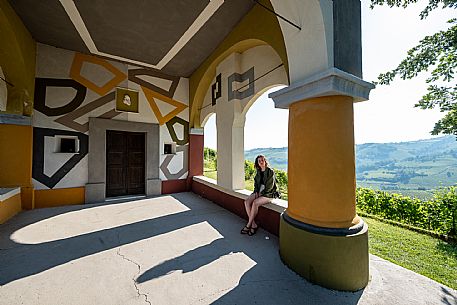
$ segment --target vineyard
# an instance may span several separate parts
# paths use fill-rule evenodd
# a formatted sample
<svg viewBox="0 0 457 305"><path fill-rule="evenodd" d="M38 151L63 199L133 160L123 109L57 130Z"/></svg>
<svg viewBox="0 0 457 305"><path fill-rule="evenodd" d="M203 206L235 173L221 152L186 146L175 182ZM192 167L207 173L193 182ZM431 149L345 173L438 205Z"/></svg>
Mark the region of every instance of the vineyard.
<svg viewBox="0 0 457 305"><path fill-rule="evenodd" d="M457 189L454 185L440 188L432 192L431 198L427 199L420 199L394 193L368 188L358 187L356 193L356 204L358 211L367 213L378 216L381 218L394 221L444 235L456 236L457 208ZM205 176L217 180L217 155L215 150L205 148L204 153L204 172ZM278 185L283 199L288 200L288 177L286 171L274 168ZM245 170L245 189L253 191L253 180L256 173L253 161L245 160L244 168Z"/></svg>

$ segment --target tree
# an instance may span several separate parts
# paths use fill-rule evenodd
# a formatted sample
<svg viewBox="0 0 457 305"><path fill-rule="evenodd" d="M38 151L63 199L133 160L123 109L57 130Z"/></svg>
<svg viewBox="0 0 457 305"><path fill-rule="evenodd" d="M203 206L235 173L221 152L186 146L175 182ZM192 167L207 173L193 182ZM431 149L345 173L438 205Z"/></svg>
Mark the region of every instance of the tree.
<svg viewBox="0 0 457 305"><path fill-rule="evenodd" d="M254 178L256 171L255 166L253 162L248 160L245 160L244 166L245 174L245 180L249 180Z"/></svg>
<svg viewBox="0 0 457 305"><path fill-rule="evenodd" d="M376 83L389 85L397 75L403 79L411 79L415 77L420 73L424 71L432 70L426 81L429 85L426 93L414 106L423 109L430 109L438 107L441 112L446 112L445 116L440 120L436 122L431 134L436 135L440 133L457 135L457 85L454 79L454 73L457 67L457 17L447 21L451 25L447 30L438 32L421 40L418 45L414 47L407 52L407 57L401 61L399 65L394 69L385 73L380 74ZM421 20L426 18L432 10L436 9L441 4L443 8L457 8L457 0L429 0L428 5L424 8L420 14ZM371 0L371 8L377 5L387 5L391 7L406 7L411 4L418 2L418 0Z"/></svg>

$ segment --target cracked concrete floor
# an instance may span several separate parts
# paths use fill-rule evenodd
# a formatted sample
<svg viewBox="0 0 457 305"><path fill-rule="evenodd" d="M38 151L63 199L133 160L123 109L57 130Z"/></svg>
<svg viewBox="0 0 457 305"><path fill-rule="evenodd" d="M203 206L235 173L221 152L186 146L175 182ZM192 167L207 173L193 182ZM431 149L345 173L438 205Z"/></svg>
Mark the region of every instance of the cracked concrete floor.
<svg viewBox="0 0 457 305"><path fill-rule="evenodd" d="M243 220L218 206L191 193L181 193L172 195L126 202L96 204L35 210L21 213L0 227L0 305L29 304L58 305L75 304L232 304L452 304L457 304L457 292L445 286L374 256L370 256L371 281L365 290L354 293L331 291L309 283L284 266L279 258L277 238L261 230L253 237L239 234Z"/></svg>

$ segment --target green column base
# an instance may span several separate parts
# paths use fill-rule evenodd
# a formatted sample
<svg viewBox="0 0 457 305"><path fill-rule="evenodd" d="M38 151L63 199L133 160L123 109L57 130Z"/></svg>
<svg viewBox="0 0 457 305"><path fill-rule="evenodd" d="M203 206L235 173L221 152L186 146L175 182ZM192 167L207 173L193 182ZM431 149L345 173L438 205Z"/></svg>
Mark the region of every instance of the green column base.
<svg viewBox="0 0 457 305"><path fill-rule="evenodd" d="M283 261L286 265L309 281L324 287L344 291L356 291L362 289L368 284L369 278L368 227L366 223L362 222L357 230L350 231L350 229L331 229L321 228L301 223L291 218L285 212L281 215L279 240L280 248L280 255Z"/></svg>

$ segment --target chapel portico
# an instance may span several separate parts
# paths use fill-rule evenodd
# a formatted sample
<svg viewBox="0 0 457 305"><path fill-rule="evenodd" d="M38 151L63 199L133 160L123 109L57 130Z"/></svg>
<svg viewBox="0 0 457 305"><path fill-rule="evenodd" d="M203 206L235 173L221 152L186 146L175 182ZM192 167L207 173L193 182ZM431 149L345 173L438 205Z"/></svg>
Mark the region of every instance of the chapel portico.
<svg viewBox="0 0 457 305"><path fill-rule="evenodd" d="M246 1L241 0L121 2L56 0L35 3L0 0L0 37L5 43L0 46L0 165L0 222L4 222L20 211L54 206L98 203L117 196L154 196L190 191L209 199L243 216L244 162L244 116L257 97L270 88L280 85L288 86L270 95L277 108L289 108L289 199L287 208L274 204L262 212L265 228L279 234L280 256L285 263L308 280L328 288L355 291L368 284L368 227L355 212L355 177L353 103L366 100L373 85L362 80L360 0L278 0ZM218 167L218 184L203 179L203 127L206 117L216 112Z"/></svg>

